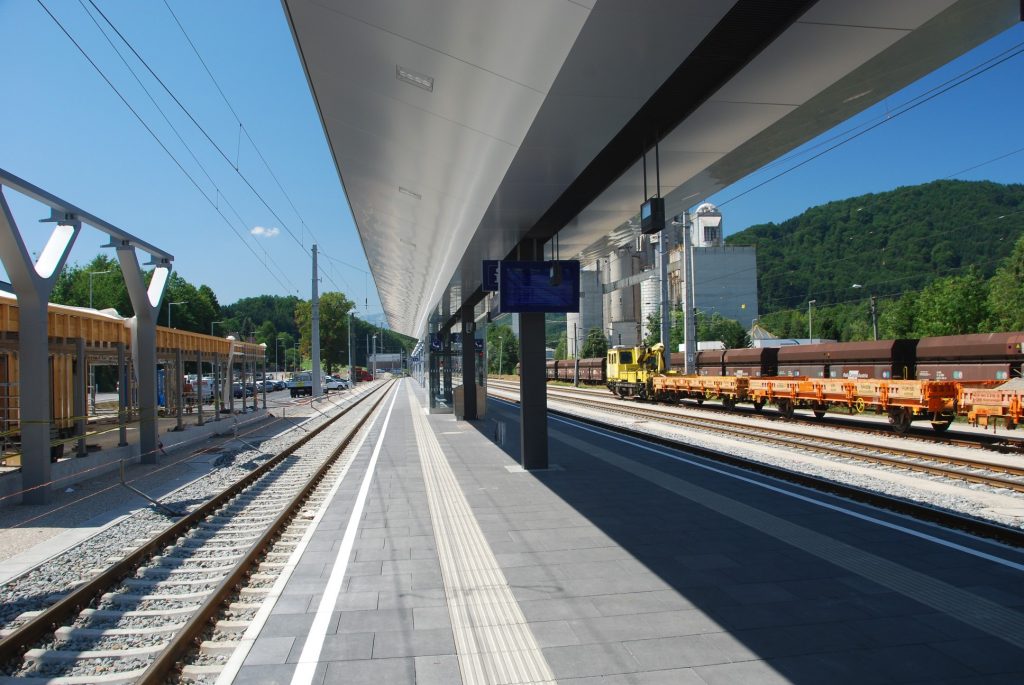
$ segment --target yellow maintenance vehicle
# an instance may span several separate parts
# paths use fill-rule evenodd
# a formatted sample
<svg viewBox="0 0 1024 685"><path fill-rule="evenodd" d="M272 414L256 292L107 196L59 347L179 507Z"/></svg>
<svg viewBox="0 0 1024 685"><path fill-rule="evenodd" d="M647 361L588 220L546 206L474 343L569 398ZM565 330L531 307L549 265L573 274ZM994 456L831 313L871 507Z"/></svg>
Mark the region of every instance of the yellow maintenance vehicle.
<svg viewBox="0 0 1024 685"><path fill-rule="evenodd" d="M666 371L664 364L663 345L659 343L651 347L632 347L616 346L607 351L607 386L615 394L621 397L636 397L640 399L649 399L653 397L652 381L655 376L665 375Z"/></svg>

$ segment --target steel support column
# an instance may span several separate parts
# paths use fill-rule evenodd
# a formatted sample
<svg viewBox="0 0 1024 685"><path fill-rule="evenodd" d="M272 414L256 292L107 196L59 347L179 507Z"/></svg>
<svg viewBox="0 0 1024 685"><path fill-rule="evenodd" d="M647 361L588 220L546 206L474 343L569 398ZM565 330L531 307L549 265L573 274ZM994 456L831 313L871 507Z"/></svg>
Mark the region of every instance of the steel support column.
<svg viewBox="0 0 1024 685"><path fill-rule="evenodd" d="M86 443L86 422L88 362L84 338L77 338L76 343L76 349L73 376L73 411L75 418L75 432L78 437L76 444L76 456L85 457L87 452Z"/></svg>
<svg viewBox="0 0 1024 685"><path fill-rule="evenodd" d="M474 340L475 336L475 326L472 307L465 307L462 312L462 331L461 335L462 345L462 365L464 416L465 420L477 420L477 393L475 361L476 357Z"/></svg>
<svg viewBox="0 0 1024 685"><path fill-rule="evenodd" d="M50 220L58 223L37 260L33 261L25 245L3 192L0 187L0 256L17 297L19 308L19 377L24 380L49 378L48 299L73 245L81 230L81 223L74 214L52 211ZM32 392L22 392L20 399L23 503L40 504L47 502L51 471L50 452L51 392L48 382L36 383Z"/></svg>
<svg viewBox="0 0 1024 685"><path fill-rule="evenodd" d="M524 470L548 469L548 439L546 394L545 317L544 313L523 313L519 315L520 341L520 392L521 410L520 433L521 460Z"/></svg>
<svg viewBox="0 0 1024 685"><path fill-rule="evenodd" d="M121 342L117 342L117 348L118 364L117 362L118 410L119 440L118 446L122 447L127 445L127 422L129 387L128 380L129 376L127 365L125 344Z"/></svg>
<svg viewBox="0 0 1024 685"><path fill-rule="evenodd" d="M175 430L180 431L184 430L183 421L184 395L184 382L183 353L179 346L175 351L175 362L174 366L175 372L175 381L177 400L177 417Z"/></svg>
<svg viewBox="0 0 1024 685"><path fill-rule="evenodd" d="M158 433L157 412L157 377L156 332L157 318L170 274L169 263L156 264L148 288L145 283L135 250L130 241L125 240L113 243L135 314L130 320L134 368L137 381L139 425L139 444L142 463L152 464L157 462Z"/></svg>
<svg viewBox="0 0 1024 685"><path fill-rule="evenodd" d="M196 362L197 366L197 425L202 426L205 424L203 406L204 397L203 386L203 358L201 350L197 350Z"/></svg>
<svg viewBox="0 0 1024 685"><path fill-rule="evenodd" d="M213 387L213 405L214 421L221 421L221 416L222 399L221 392L222 374L219 353L214 352L212 367Z"/></svg>
<svg viewBox="0 0 1024 685"><path fill-rule="evenodd" d="M263 381L262 387L263 407L265 412L267 408L267 394L266 390L267 382L267 363L265 351L265 344L263 344L264 354L261 364Z"/></svg>

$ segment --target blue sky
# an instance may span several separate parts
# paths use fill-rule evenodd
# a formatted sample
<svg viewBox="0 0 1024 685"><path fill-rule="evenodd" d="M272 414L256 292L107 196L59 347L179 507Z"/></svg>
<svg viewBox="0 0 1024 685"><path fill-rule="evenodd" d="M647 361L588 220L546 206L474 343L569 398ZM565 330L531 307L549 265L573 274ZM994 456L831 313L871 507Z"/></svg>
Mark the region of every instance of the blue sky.
<svg viewBox="0 0 1024 685"><path fill-rule="evenodd" d="M215 148L112 32L87 0L42 0L197 182L189 180L44 10L33 0L0 2L0 59L5 66L0 124L0 166L175 255L175 269L191 282L210 284L224 305L246 296L265 293L308 296L311 278L308 247L318 241L325 275L321 290L341 290L371 313L381 309L280 3L276 0L167 0L224 92L230 108L204 70L162 0L93 0L181 101L221 151ZM1021 125L1023 57L1016 57L961 86L774 181L722 206L728 233L764 221L781 221L821 202L955 175L961 170L1024 147ZM846 129L892 112L915 95L1024 40L1024 29L1020 25L840 127ZM6 191L30 249L40 249L48 235L41 208ZM1024 152L956 177L1024 182ZM73 250L71 262L84 263L101 251L104 235L87 228ZM783 164L755 174L709 199L724 202L792 164ZM154 106L92 19L104 26L160 107ZM165 115L189 147L179 142Z"/></svg>

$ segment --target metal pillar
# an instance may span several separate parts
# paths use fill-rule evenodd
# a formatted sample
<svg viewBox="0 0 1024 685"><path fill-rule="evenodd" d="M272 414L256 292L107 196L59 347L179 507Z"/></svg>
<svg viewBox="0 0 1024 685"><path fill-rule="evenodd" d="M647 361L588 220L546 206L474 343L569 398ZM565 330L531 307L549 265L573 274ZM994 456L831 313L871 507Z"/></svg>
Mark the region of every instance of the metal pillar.
<svg viewBox="0 0 1024 685"><path fill-rule="evenodd" d="M318 397L322 395L320 347L320 322L318 289L317 244L312 244L312 285L311 316L312 376L312 397Z"/></svg>
<svg viewBox="0 0 1024 685"><path fill-rule="evenodd" d="M221 421L221 416L222 399L221 392L221 367L219 353L214 353L212 368L213 384L213 401L214 421Z"/></svg>
<svg viewBox="0 0 1024 685"><path fill-rule="evenodd" d="M452 376L453 372L453 356L451 346L451 333L450 329L445 329L442 334L443 357L444 365L442 376L442 386L441 391L445 402L450 412L453 407ZM376 380L375 372L372 380Z"/></svg>
<svg viewBox="0 0 1024 685"><path fill-rule="evenodd" d="M175 430L180 431L184 430L183 421L184 395L184 375L182 350L178 347L175 351L175 362L174 367L176 376L175 379L177 399L177 417Z"/></svg>
<svg viewBox="0 0 1024 685"><path fill-rule="evenodd" d="M25 245L1 188L0 189L0 255L18 300L19 310L19 375L22 380L49 378L48 299L73 245L81 230L81 223L75 215L52 210L50 220L57 223L48 242L36 261L32 259ZM50 450L51 393L48 382L33 383L33 392L22 392L20 399L20 411L22 439L22 471L23 503L46 504L51 473Z"/></svg>
<svg viewBox="0 0 1024 685"><path fill-rule="evenodd" d="M267 408L267 400L266 385L267 387L266 357L264 353L263 364L262 362L263 380L262 392L263 400L263 409L266 410Z"/></svg>
<svg viewBox="0 0 1024 685"><path fill-rule="evenodd" d="M348 333L347 337L348 357L349 379L349 384L350 388L354 388L356 383L356 375L353 371L352 358L352 332L353 314L350 310L348 320Z"/></svg>
<svg viewBox="0 0 1024 685"><path fill-rule="evenodd" d="M76 348L73 378L73 412L75 417L75 432L78 438L76 445L76 455L83 458L86 454L86 434L87 390L88 360L86 352L84 338L77 338L76 343Z"/></svg>
<svg viewBox="0 0 1024 685"><path fill-rule="evenodd" d="M135 250L130 241L122 240L114 245L135 314L130 321L134 367L138 385L139 443L142 464L152 464L157 462L158 433L156 379L157 364L156 349L156 320L170 274L169 262L163 262L155 266L149 286L145 284Z"/></svg>
<svg viewBox="0 0 1024 685"><path fill-rule="evenodd" d="M122 447L127 445L127 423L128 395L129 391L128 380L129 375L127 367L125 344L120 342L117 345L118 364L117 368L118 386L118 411L119 441L118 446Z"/></svg>
<svg viewBox="0 0 1024 685"><path fill-rule="evenodd" d="M520 390L521 410L520 433L521 459L523 468L529 470L548 468L548 443L545 362L545 317L543 313L520 313L519 317L520 339Z"/></svg>
<svg viewBox="0 0 1024 685"><path fill-rule="evenodd" d="M256 412L259 408L259 396L256 390L257 375L258 367L258 360L254 355L251 362L253 393L253 402L252 409Z"/></svg>
<svg viewBox="0 0 1024 685"><path fill-rule="evenodd" d="M660 285L660 337L663 347L663 359L666 372L671 370L671 351L669 294L668 271L668 230L663 229L659 235L658 261Z"/></svg>
<svg viewBox="0 0 1024 685"><path fill-rule="evenodd" d="M692 224L688 212L684 212L683 239L683 261L684 323L684 344L685 358L684 373L688 375L695 373L696 351L696 331L695 318L696 312L694 296L691 229Z"/></svg>
<svg viewBox="0 0 1024 685"><path fill-rule="evenodd" d="M464 306L462 313L462 331L461 335L462 345L462 366L464 413L464 420L477 420L477 393L475 360L476 356L474 340L475 325L473 317L473 308Z"/></svg>
<svg viewBox="0 0 1024 685"><path fill-rule="evenodd" d="M197 366L197 425L202 427L205 423L204 418L203 403L204 399L203 384L203 360L201 350L197 350L196 362Z"/></svg>

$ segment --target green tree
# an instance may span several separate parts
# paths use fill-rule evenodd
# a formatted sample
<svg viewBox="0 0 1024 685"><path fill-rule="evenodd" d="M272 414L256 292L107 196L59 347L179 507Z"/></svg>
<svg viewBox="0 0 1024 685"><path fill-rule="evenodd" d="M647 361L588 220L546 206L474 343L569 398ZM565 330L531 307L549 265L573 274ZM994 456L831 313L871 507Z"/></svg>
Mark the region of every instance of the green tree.
<svg viewBox="0 0 1024 685"><path fill-rule="evenodd" d="M698 341L721 341L729 348L740 348L749 346L749 339L746 332L738 321L726 318L716 312L709 316L704 312L698 311L696 318L696 332Z"/></svg>
<svg viewBox="0 0 1024 685"><path fill-rule="evenodd" d="M567 335L562 335L558 340L555 350L554 357L558 360L565 360L569 358L568 352Z"/></svg>
<svg viewBox="0 0 1024 685"><path fill-rule="evenodd" d="M356 304L338 292L324 292L319 299L319 322L321 363L330 373L348 362L348 315ZM300 347L303 352L312 349L312 316L311 301L301 301L296 305L295 318L300 335Z"/></svg>
<svg viewBox="0 0 1024 685"><path fill-rule="evenodd" d="M519 347L518 340L509 326L501 325L488 326L487 334L488 373L507 375L514 373L515 366L519 361Z"/></svg>
<svg viewBox="0 0 1024 685"><path fill-rule="evenodd" d="M98 310L114 309L122 316L129 317L134 314L123 278L119 263L115 258L100 254L83 266L67 265L59 275L50 299L54 303L83 307L90 307L90 280L92 283L92 307Z"/></svg>
<svg viewBox="0 0 1024 685"><path fill-rule="evenodd" d="M894 300L884 303L879 299L878 308L879 334L881 339L902 338L910 338L915 336L916 327L917 293L907 293Z"/></svg>
<svg viewBox="0 0 1024 685"><path fill-rule="evenodd" d="M645 346L650 347L661 341L661 329L660 331L661 320L660 311L656 311L648 315L646 323L647 333L642 341Z"/></svg>
<svg viewBox="0 0 1024 685"><path fill-rule="evenodd" d="M591 328L588 332L586 337L581 347L581 358L588 358L603 357L606 355L608 346L607 341L602 331L597 328Z"/></svg>
<svg viewBox="0 0 1024 685"><path fill-rule="evenodd" d="M1024 234L1017 241L1011 254L1000 266L990 282L987 300L987 307L989 315L984 327L989 331L1017 331L1024 330Z"/></svg>
<svg viewBox="0 0 1024 685"><path fill-rule="evenodd" d="M921 292L917 299L915 322L916 337L968 334L978 332L982 323L987 317L987 284L981 274L972 270L965 275L942 278L934 281Z"/></svg>

